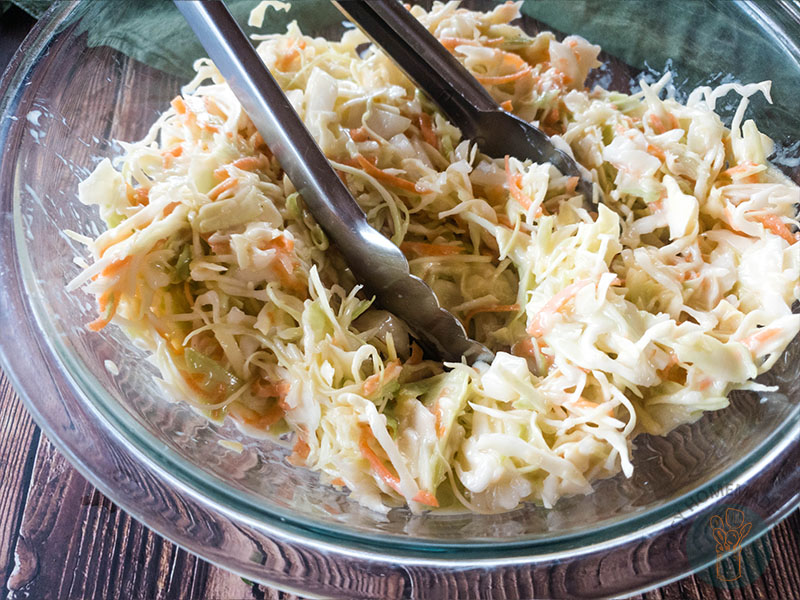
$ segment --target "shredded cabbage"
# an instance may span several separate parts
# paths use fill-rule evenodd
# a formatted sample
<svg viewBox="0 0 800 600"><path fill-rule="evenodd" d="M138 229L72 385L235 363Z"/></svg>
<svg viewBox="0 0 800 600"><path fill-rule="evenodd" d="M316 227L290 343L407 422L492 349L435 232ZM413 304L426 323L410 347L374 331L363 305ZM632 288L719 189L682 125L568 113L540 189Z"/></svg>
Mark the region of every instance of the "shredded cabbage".
<svg viewBox="0 0 800 600"><path fill-rule="evenodd" d="M549 165L486 157L433 107L378 49L357 52L367 38L351 29L338 41L307 37L292 23L285 34L257 36L259 53L377 230L401 247L411 266L474 336L497 352L492 364L441 364L424 358L401 320L371 305L210 60L196 61L196 75L140 142L124 144L124 156L101 162L79 189L80 201L97 206L108 228L95 239L86 239L94 262L69 284L96 295L101 316L88 326L97 331L112 321L149 346L171 393L215 420L231 419L252 435L293 435L292 463L306 466L377 512L406 503L415 512L454 502L481 513L509 510L528 500L552 507L562 495L590 493L592 480L633 472L630 441L641 432L661 434L726 405L733 388L761 389L751 380L771 367L800 329L800 318L790 308L800 296L800 252L795 215L800 189L766 161L773 145L744 114L748 96L769 93L769 82L696 90L683 105L662 93L669 76L631 95L583 86L600 49L573 35L559 42L550 32L531 37L509 23L519 16L519 3L506 3L487 13L466 11L452 2L410 10L476 76L503 107L542 128L577 159L602 192L597 212L588 211L575 191L577 181ZM716 100L733 91L744 98L729 129L714 111Z"/></svg>

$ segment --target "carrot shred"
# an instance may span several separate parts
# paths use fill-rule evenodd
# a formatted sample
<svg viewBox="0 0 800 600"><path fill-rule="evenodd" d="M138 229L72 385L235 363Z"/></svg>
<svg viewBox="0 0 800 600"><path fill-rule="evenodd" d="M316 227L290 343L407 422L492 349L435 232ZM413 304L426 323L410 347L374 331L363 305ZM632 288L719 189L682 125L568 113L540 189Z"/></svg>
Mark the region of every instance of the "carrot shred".
<svg viewBox="0 0 800 600"><path fill-rule="evenodd" d="M541 337L545 332L545 326L542 320L545 317L550 316L561 310L567 302L571 299L583 288L593 282L589 279L585 279L573 283L565 287L551 298L534 317L528 327L527 331L531 336Z"/></svg>
<svg viewBox="0 0 800 600"><path fill-rule="evenodd" d="M265 166L266 158L263 154L258 156L250 156L241 158L233 161L232 165L239 169L249 171Z"/></svg>
<svg viewBox="0 0 800 600"><path fill-rule="evenodd" d="M464 249L460 246L445 244L434 244L430 243L406 241L400 244L401 251L406 255L413 254L420 257L431 256L447 256L461 254Z"/></svg>
<svg viewBox="0 0 800 600"><path fill-rule="evenodd" d="M98 299L99 312L102 314L99 317L87 325L88 329L95 332L102 330L111 320L116 312L117 301L112 291L107 289Z"/></svg>
<svg viewBox="0 0 800 600"><path fill-rule="evenodd" d="M439 141L433 129L431 116L426 113L421 113L419 116L419 122L420 128L424 141L438 150L439 148Z"/></svg>
<svg viewBox="0 0 800 600"><path fill-rule="evenodd" d="M287 71L294 61L300 54L299 50L293 44L294 40L290 40L291 46L288 50L283 52L277 59L275 62L276 69L283 72Z"/></svg>
<svg viewBox="0 0 800 600"><path fill-rule="evenodd" d="M666 155L662 149L652 144L648 144L646 150L648 154L654 156L662 161L666 161Z"/></svg>
<svg viewBox="0 0 800 600"><path fill-rule="evenodd" d="M507 185L511 196L526 210L532 206L533 200L521 190L522 175L519 173L511 173L509 155L505 155L505 166ZM544 214L544 209L540 206L533 217L538 217Z"/></svg>
<svg viewBox="0 0 800 600"><path fill-rule="evenodd" d="M359 448L363 456L370 464L372 468L385 483L400 495L402 495L400 488L400 479L389 470L375 453L369 445L369 438L373 436L368 426L362 425L362 433L359 439Z"/></svg>
<svg viewBox="0 0 800 600"><path fill-rule="evenodd" d="M746 161L725 170L721 174L729 177L746 172L760 165L752 161Z"/></svg>
<svg viewBox="0 0 800 600"><path fill-rule="evenodd" d="M435 497L432 493L426 490L420 490L414 497L412 500L432 507L439 507L439 503Z"/></svg>
<svg viewBox="0 0 800 600"><path fill-rule="evenodd" d="M210 200L214 200L218 198L222 193L229 190L233 188L237 185L237 180L230 177L224 181L216 186L208 192L208 196Z"/></svg>
<svg viewBox="0 0 800 600"><path fill-rule="evenodd" d="M404 190L416 193L420 193L413 182L401 178L386 172L376 166L359 153L355 158L361 168L370 175L394 186Z"/></svg>
<svg viewBox="0 0 800 600"><path fill-rule="evenodd" d="M177 113L181 115L186 114L188 110L187 106L185 102L181 96L176 96L170 103L172 107Z"/></svg>
<svg viewBox="0 0 800 600"><path fill-rule="evenodd" d="M497 76L487 76L477 75L476 78L482 85L500 85L513 82L532 72L532 67L528 65L518 71L510 74Z"/></svg>
<svg viewBox="0 0 800 600"><path fill-rule="evenodd" d="M303 466L310 452L310 447L299 435L293 447L293 453L288 457L287 461L296 466Z"/></svg>
<svg viewBox="0 0 800 600"><path fill-rule="evenodd" d="M660 134L672 129L676 129L679 127L679 123L676 117L672 114L668 113L670 120L669 126L666 125L661 117L655 113L651 113L648 117L648 122L655 133Z"/></svg>
<svg viewBox="0 0 800 600"><path fill-rule="evenodd" d="M512 112L513 110L513 105L511 100L504 100L500 105L502 109L508 112Z"/></svg>
<svg viewBox="0 0 800 600"><path fill-rule="evenodd" d="M295 444L293 449L295 453L299 456L304 459L308 457L310 450L309 445L302 439L298 439Z"/></svg>
<svg viewBox="0 0 800 600"><path fill-rule="evenodd" d="M110 241L106 243L103 247L98 249L98 255L102 258L105 252L112 246L123 241L131 236L137 231L132 228L128 228L124 230L123 229L123 233L114 238Z"/></svg>
<svg viewBox="0 0 800 600"><path fill-rule="evenodd" d="M131 205L145 205L149 204L149 189L142 187L133 188L130 184L126 183L126 197Z"/></svg>
<svg viewBox="0 0 800 600"><path fill-rule="evenodd" d="M370 138L369 133L363 126L361 127L348 130L351 138L354 142L367 142Z"/></svg>
<svg viewBox="0 0 800 600"><path fill-rule="evenodd" d="M762 328L754 333L741 339L740 342L752 352L756 352L758 350L759 346L773 338L780 333L780 330L776 328Z"/></svg>
<svg viewBox="0 0 800 600"><path fill-rule="evenodd" d="M579 176L573 176L568 179L566 184L565 189L567 193L574 193L576 189L579 182Z"/></svg>
<svg viewBox="0 0 800 600"><path fill-rule="evenodd" d="M343 487L347 485L346 484L345 481L340 477L338 477L332 480L331 479L331 484L335 486Z"/></svg>
<svg viewBox="0 0 800 600"><path fill-rule="evenodd" d="M265 413L254 420L245 420L247 423L256 427L265 429L270 427L285 417L285 412L278 402L276 402L270 406Z"/></svg>
<svg viewBox="0 0 800 600"><path fill-rule="evenodd" d="M791 233L788 225L782 221L780 217L774 214L767 214L765 215L758 215L754 217L758 221L774 234L779 236L785 240L791 245L800 240L800 235Z"/></svg>
<svg viewBox="0 0 800 600"><path fill-rule="evenodd" d="M433 412L435 419L435 429L436 433L439 438L443 437L446 431L443 422L441 407L439 401L437 400L433 408Z"/></svg>
<svg viewBox="0 0 800 600"><path fill-rule="evenodd" d="M294 241L287 236L283 235L279 235L259 248L263 250L274 249L287 253L293 251L294 247Z"/></svg>
<svg viewBox="0 0 800 600"><path fill-rule="evenodd" d="M376 373L366 378L362 386L362 390L365 396L370 396L378 390L382 378L384 382L391 381L400 375L399 374L402 370L402 366L399 360L395 360L388 363L385 367L381 378L381 373Z"/></svg>
<svg viewBox="0 0 800 600"><path fill-rule="evenodd" d="M278 398L279 400L283 400L290 390L290 383L283 381L277 383L265 382L262 380L254 380L250 389L252 394L257 397L264 398Z"/></svg>
<svg viewBox="0 0 800 600"><path fill-rule="evenodd" d="M119 271L126 266L131 262L132 258L131 256L127 256L127 257L113 261L101 271L101 276L106 277L110 277L114 275Z"/></svg>
<svg viewBox="0 0 800 600"><path fill-rule="evenodd" d="M509 305L496 305L477 308L469 312L464 319L464 325L465 329L469 329L472 318L478 314L490 312L496 313L509 312L518 312L521 307L517 304L513 304Z"/></svg>

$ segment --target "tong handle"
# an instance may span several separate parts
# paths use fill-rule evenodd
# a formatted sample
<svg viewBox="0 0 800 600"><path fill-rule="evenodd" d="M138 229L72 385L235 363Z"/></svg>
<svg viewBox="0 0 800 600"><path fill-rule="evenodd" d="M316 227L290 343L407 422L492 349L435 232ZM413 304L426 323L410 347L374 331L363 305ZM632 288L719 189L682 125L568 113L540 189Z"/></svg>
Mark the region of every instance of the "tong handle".
<svg viewBox="0 0 800 600"><path fill-rule="evenodd" d="M365 215L336 173L282 90L222 1L183 0L174 3L203 44L209 56L224 75L228 84L311 211L347 258L347 251L352 245L354 230L363 231L370 227Z"/></svg>
<svg viewBox="0 0 800 600"><path fill-rule="evenodd" d="M394 0L334 0L334 4L378 46L383 48L395 63L454 122L461 128L466 137L474 138L478 132L474 123L478 112L499 110L499 106L487 91L461 64L401 3Z"/></svg>

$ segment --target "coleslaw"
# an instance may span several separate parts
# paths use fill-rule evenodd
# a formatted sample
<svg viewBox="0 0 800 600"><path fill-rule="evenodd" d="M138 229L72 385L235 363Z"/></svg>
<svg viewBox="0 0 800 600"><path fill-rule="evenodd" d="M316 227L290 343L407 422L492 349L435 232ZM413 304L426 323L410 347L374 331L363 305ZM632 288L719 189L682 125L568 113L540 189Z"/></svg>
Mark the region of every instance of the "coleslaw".
<svg viewBox="0 0 800 600"><path fill-rule="evenodd" d="M317 471L323 482L346 489L360 503L379 512L407 504L414 512L459 504L473 512L506 512L529 500L551 508L562 495L590 493L595 479L632 474L631 441L642 432L660 435L726 406L732 389L767 390L753 379L772 366L800 329L792 304L800 298L800 252L795 215L800 189L767 161L773 144L745 114L749 96L770 93L770 82L697 89L683 105L664 93L669 75L631 95L583 85L590 70L598 65L598 47L577 36L529 35L510 23L519 16L519 1L479 14L450 2L409 9L483 84L502 107L542 128L585 169L603 199L593 213L575 191L577 181L546 164L484 156L374 46L359 54L366 37L352 29L336 42L304 35L294 22L284 34L254 36L262 58L374 226L404 250L413 272L431 285L443 306L459 317L470 335L497 353L491 364L443 364L426 359L403 323L366 297L210 60L198 60L195 77L138 143L123 143L124 155L102 161L79 187L80 202L97 206L107 229L94 239L73 233L90 250L92 262L68 286L96 295L100 316L87 326L96 331L113 322L151 350L168 392L218 423L230 418L249 434L292 437L291 463ZM743 98L729 127L714 113L718 100L731 92Z"/></svg>

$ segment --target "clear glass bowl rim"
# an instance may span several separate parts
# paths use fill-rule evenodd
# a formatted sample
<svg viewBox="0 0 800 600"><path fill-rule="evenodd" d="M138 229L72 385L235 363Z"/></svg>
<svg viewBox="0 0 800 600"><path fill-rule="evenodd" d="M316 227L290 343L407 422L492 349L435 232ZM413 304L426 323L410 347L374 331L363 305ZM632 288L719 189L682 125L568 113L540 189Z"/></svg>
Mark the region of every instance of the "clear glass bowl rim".
<svg viewBox="0 0 800 600"><path fill-rule="evenodd" d="M104 421L107 428L117 434L125 447L172 485L218 511L290 539L298 537L337 551L346 550L357 555L365 550L372 560L379 556L394 561L404 554L419 564L439 564L444 550L468 550L456 544L426 545L414 540L396 544L387 542L386 536L376 538L342 535L341 531L322 532L306 523L291 522L291 515L277 515L226 490L216 478L193 469L191 464L167 449L154 444L149 435L123 411L114 408L92 377L75 364L70 365L69 350L59 344L57 335L49 335L44 338L49 350L68 371L59 375L69 377L76 388L83 392L82 401ZM700 487L672 500L646 515L640 515L594 530L587 534L570 534L556 541L538 539L517 541L512 553L503 558L464 557L470 563L498 564L508 560L526 562L537 558L567 557L578 549L610 547L659 532L670 527L676 514L686 517L707 507L710 501L697 503L689 514L685 509L687 497L700 496L709 491L739 485L746 486L749 480L775 457L797 443L800 436L800 420L795 418L786 422L740 463ZM55 32L78 8L79 2L56 4L35 28L4 74L0 91L1 126L25 75L33 65ZM23 399L47 435L91 481L98 482L87 463L62 443L60 434L51 427L46 416L36 409L35 395L29 383L16 376L15 362L9 355L20 350L7 335L0 339L0 361ZM141 514L127 499L115 497L112 489L110 497L135 515ZM771 525L783 518L800 500L795 494ZM22 261L24 274L24 248L18 243L16 256L3 258ZM2 314L0 324L11 325L11 314ZM3 289L2 294L20 293L20 290ZM460 561L446 560L448 567L456 566ZM476 544L469 549L485 549L485 544ZM39 329L50 329L40 321ZM576 537L580 537L578 546L573 543ZM7 220L1 224L5 231Z"/></svg>

